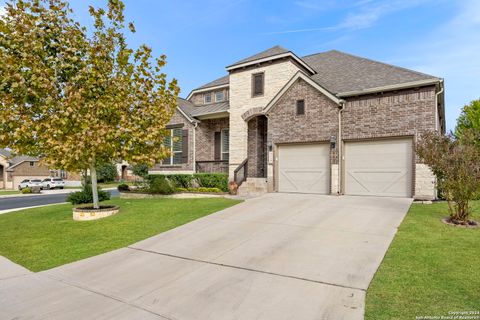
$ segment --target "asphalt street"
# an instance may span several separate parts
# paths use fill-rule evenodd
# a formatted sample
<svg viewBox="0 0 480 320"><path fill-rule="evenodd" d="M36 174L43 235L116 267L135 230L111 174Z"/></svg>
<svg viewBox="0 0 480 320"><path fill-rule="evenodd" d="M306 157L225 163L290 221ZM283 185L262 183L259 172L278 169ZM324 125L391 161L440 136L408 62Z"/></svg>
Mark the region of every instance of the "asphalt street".
<svg viewBox="0 0 480 320"><path fill-rule="evenodd" d="M33 196L24 196L12 197L0 198L0 211L3 210L19 208L52 204L66 202L68 194L64 193L62 194L53 194ZM116 197L119 194L117 190L106 190L111 193L112 197Z"/></svg>

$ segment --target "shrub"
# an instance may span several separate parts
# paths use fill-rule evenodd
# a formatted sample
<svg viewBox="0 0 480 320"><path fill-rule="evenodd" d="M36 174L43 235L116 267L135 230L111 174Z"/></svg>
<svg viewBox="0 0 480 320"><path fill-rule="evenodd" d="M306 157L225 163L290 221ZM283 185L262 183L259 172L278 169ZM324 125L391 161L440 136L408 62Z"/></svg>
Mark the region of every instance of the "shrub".
<svg viewBox="0 0 480 320"><path fill-rule="evenodd" d="M229 191L228 186L228 176L227 174L215 173L198 173L193 175L201 187L210 188L217 188L224 192L228 192Z"/></svg>
<svg viewBox="0 0 480 320"><path fill-rule="evenodd" d="M187 188L192 187L192 181L194 180L194 176L191 174L170 174L164 176L171 182L174 187L179 188Z"/></svg>
<svg viewBox="0 0 480 320"><path fill-rule="evenodd" d="M79 204L93 203L92 185L88 184L86 185L85 185L82 191L74 192L69 194L66 200L74 205ZM110 195L109 193L98 188L98 192L99 202L103 201L108 200L110 199Z"/></svg>
<svg viewBox="0 0 480 320"><path fill-rule="evenodd" d="M27 194L32 193L32 190L28 187L21 189L21 193L23 194Z"/></svg>
<svg viewBox="0 0 480 320"><path fill-rule="evenodd" d="M115 180L117 176L117 169L115 165L111 163L107 163L102 165L97 168L97 181L100 182L105 182L103 183L110 182L115 181Z"/></svg>
<svg viewBox="0 0 480 320"><path fill-rule="evenodd" d="M469 205L469 201L478 197L480 186L480 149L476 144L475 135L469 133L465 130L460 140L451 135L447 135L443 136L433 132L425 134L417 146L417 152L419 156L432 170L437 177L438 188L442 191L442 195L447 200L448 204L451 221L464 223L468 221L471 211Z"/></svg>
<svg viewBox="0 0 480 320"><path fill-rule="evenodd" d="M121 192L124 191L128 191L130 190L128 185L126 184L120 184L121 185L118 185L117 189L119 189L117 190Z"/></svg>
<svg viewBox="0 0 480 320"><path fill-rule="evenodd" d="M171 194L175 192L175 190L171 185L164 175L152 175L150 176L149 177L148 186L148 190L150 193L161 194Z"/></svg>

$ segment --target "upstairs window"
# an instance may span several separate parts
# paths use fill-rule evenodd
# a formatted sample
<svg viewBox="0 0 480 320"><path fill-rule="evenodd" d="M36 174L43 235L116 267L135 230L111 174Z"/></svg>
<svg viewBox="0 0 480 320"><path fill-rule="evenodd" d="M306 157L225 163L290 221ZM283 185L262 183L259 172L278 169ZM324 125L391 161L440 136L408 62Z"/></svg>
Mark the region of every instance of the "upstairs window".
<svg viewBox="0 0 480 320"><path fill-rule="evenodd" d="M215 101L218 102L225 100L225 96L223 91L216 91L215 94Z"/></svg>
<svg viewBox="0 0 480 320"><path fill-rule="evenodd" d="M305 113L305 101L303 100L297 100L296 105L296 115L304 115Z"/></svg>
<svg viewBox="0 0 480 320"><path fill-rule="evenodd" d="M164 143L166 147L170 149L170 156L162 161L162 165L173 165L182 164L183 139L183 130L180 128L176 128L169 130L170 134L165 137Z"/></svg>
<svg viewBox="0 0 480 320"><path fill-rule="evenodd" d="M212 101L212 93L210 92L206 93L204 95L204 101L205 105L207 103L211 103Z"/></svg>
<svg viewBox="0 0 480 320"><path fill-rule="evenodd" d="M32 168L35 164L32 160L29 164Z"/></svg>
<svg viewBox="0 0 480 320"><path fill-rule="evenodd" d="M263 72L261 73L252 74L252 97L261 96L264 94L264 74Z"/></svg>

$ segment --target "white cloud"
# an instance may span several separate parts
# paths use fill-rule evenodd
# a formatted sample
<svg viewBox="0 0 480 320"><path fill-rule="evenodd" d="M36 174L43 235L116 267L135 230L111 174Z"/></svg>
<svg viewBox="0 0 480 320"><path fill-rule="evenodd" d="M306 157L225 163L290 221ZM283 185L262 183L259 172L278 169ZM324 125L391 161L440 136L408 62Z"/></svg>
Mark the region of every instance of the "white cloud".
<svg viewBox="0 0 480 320"><path fill-rule="evenodd" d="M5 14L6 16L6 10L4 6L0 6L0 17L4 16Z"/></svg>
<svg viewBox="0 0 480 320"><path fill-rule="evenodd" d="M368 28L372 26L381 19L395 12L417 6L429 0L387 0L381 1L367 0L363 0L349 5L349 13L337 24L332 26L293 29L266 33L266 35L277 34L299 33L321 31L354 31L360 29ZM295 4L306 9L319 10L331 9L333 5L329 0L325 3L320 3L313 1L297 1ZM337 8L344 8L348 6L345 5L337 4Z"/></svg>

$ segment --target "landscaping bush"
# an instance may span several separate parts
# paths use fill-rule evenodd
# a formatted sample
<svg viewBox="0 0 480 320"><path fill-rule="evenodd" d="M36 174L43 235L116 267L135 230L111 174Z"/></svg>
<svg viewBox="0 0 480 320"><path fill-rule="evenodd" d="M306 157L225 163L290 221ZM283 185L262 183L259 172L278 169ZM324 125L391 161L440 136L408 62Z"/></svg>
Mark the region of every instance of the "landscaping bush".
<svg viewBox="0 0 480 320"><path fill-rule="evenodd" d="M197 181L201 187L210 188L217 188L224 192L228 192L229 191L228 184L228 176L227 174L215 173L198 173L193 175L193 176Z"/></svg>
<svg viewBox="0 0 480 320"><path fill-rule="evenodd" d="M21 193L23 194L27 194L32 193L32 190L28 187L21 189Z"/></svg>
<svg viewBox="0 0 480 320"><path fill-rule="evenodd" d="M92 185L88 184L83 188L83 190L82 191L74 192L69 194L66 200L74 205L78 204L82 204L93 203ZM104 191L99 188L96 189L98 189L98 193L99 201L103 201L108 200L110 199L110 195L108 192Z"/></svg>
<svg viewBox="0 0 480 320"><path fill-rule="evenodd" d="M156 194L171 194L175 192L175 189L166 178L164 175L150 175L148 181L148 192Z"/></svg>
<svg viewBox="0 0 480 320"><path fill-rule="evenodd" d="M165 175L165 176L172 184L175 188L187 188L192 187L192 182L194 178L195 177L191 174L167 174L169 175Z"/></svg>
<svg viewBox="0 0 480 320"><path fill-rule="evenodd" d="M450 217L450 222L463 224L469 222L471 211L469 201L478 197L480 186L480 148L475 144L477 143L475 135L465 130L461 138L456 138L451 135L440 135L434 132L424 134L421 140L417 145L417 152L419 156L432 170L437 177L437 183L443 197L447 199Z"/></svg>
<svg viewBox="0 0 480 320"><path fill-rule="evenodd" d="M121 184L119 185L118 185L117 189L119 189L117 190L121 192L124 191L130 191L129 186L126 184Z"/></svg>

